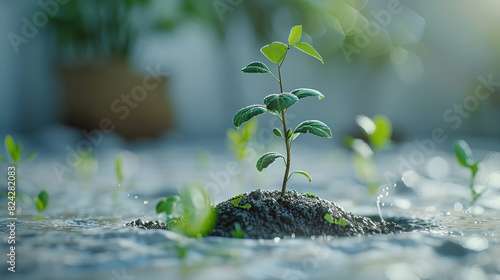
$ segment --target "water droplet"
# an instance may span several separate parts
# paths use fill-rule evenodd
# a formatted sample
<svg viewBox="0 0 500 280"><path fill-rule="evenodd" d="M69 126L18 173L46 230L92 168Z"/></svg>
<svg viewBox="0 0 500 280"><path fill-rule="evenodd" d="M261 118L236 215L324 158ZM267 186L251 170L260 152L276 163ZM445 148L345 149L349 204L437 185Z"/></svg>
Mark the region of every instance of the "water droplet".
<svg viewBox="0 0 500 280"><path fill-rule="evenodd" d="M380 205L384 207L385 205L385 203L383 203Z"/></svg>
<svg viewBox="0 0 500 280"><path fill-rule="evenodd" d="M274 243L279 243L281 239L279 237L275 237L274 239Z"/></svg>
<svg viewBox="0 0 500 280"><path fill-rule="evenodd" d="M147 200L142 203L147 204L148 204L148 201Z"/></svg>
<svg viewBox="0 0 500 280"><path fill-rule="evenodd" d="M127 194L127 196L130 196L130 194Z"/></svg>
<svg viewBox="0 0 500 280"><path fill-rule="evenodd" d="M389 192L386 192L385 196L388 196L389 194Z"/></svg>
<svg viewBox="0 0 500 280"><path fill-rule="evenodd" d="M133 197L136 199L139 197L137 196Z"/></svg>

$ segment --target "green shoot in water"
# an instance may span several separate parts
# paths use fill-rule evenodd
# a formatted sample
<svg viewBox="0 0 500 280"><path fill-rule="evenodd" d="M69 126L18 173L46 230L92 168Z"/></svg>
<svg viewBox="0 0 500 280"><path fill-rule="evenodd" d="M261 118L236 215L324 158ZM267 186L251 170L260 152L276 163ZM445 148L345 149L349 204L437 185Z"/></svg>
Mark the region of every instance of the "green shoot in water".
<svg viewBox="0 0 500 280"><path fill-rule="evenodd" d="M265 64L259 61L252 62L241 70L245 73L262 73L271 75L279 85L280 94L271 94L265 97L263 101L264 105L257 104L248 106L241 109L237 112L233 118L233 124L237 128L254 117L258 116L266 112L273 114L279 119L282 125L282 130L274 127L273 131L276 136L284 140L286 151L286 157L281 154L274 152L270 152L265 154L258 159L256 166L259 172L266 168L278 158L282 158L285 165L285 171L283 179L281 195L285 196L287 182L294 173L305 175L311 182L311 178L305 171L297 171L290 173L292 141L296 139L300 134L310 133L318 136L332 138L331 129L321 121L313 120L305 121L301 123L293 130L288 127L286 116L287 109L296 103L301 99L307 97L316 97L321 99L325 96L318 91L311 89L301 88L293 90L290 92L285 92L283 88L283 82L281 70L287 54L292 47L316 58L323 63L323 59L311 45L303 42L299 42L302 36L302 25L297 25L292 28L288 40L288 44L278 42L274 42L261 48L261 51L271 62L276 64L277 68L278 76L274 75Z"/></svg>
<svg viewBox="0 0 500 280"><path fill-rule="evenodd" d="M383 149L389 146L391 142L392 129L392 125L389 119L383 115L377 115L373 117L373 119L363 115L358 115L356 118L356 122L365 136L369 143L368 145L364 140L355 138L348 136L345 140L346 145L354 151L353 158L354 165L358 179L364 183L368 188L370 194L375 195L380 185L377 176L377 172L374 157L374 151Z"/></svg>
<svg viewBox="0 0 500 280"><path fill-rule="evenodd" d="M16 167L16 170L18 170L18 164L24 161L28 161L34 159L36 156L36 152L32 152L25 156L24 153L24 148L21 142L16 142L11 135L6 135L4 143L6 150L6 156L0 155L0 160ZM48 192L44 190L39 193L37 197L32 200L28 195L26 195L20 191L16 190L16 197L29 204L33 203L34 207L40 212L46 209L48 205L49 200L49 196ZM11 199L11 197L8 198Z"/></svg>
<svg viewBox="0 0 500 280"><path fill-rule="evenodd" d="M209 234L214 227L217 219L217 209L211 205L212 200L209 191L198 185L192 185L179 189L179 195L170 196L161 200L157 205L156 208L157 213L167 213L167 228L171 230L182 234L191 237L201 238ZM173 218L170 217L170 216L175 212L181 215Z"/></svg>
<svg viewBox="0 0 500 280"><path fill-rule="evenodd" d="M479 169L479 165L481 160L474 162L472 159L472 152L467 142L463 140L459 140L454 142L454 153L458 163L464 167L469 168L471 172L471 176L469 186L471 192L471 196L470 205L472 206L480 196L482 193L477 192L474 185L475 178Z"/></svg>

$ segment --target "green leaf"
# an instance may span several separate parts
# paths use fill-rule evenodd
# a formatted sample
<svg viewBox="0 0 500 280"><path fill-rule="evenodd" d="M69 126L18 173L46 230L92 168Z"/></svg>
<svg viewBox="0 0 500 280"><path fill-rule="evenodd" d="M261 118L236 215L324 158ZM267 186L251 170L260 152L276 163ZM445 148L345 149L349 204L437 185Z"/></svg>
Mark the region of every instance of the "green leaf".
<svg viewBox="0 0 500 280"><path fill-rule="evenodd" d="M237 222L235 222L234 225L234 230L231 230L230 233L233 238L243 238L244 236L244 232L239 223Z"/></svg>
<svg viewBox="0 0 500 280"><path fill-rule="evenodd" d="M272 94L265 97L264 102L268 110L276 112L280 112L286 109L296 103L299 99L294 95L287 93L283 93L279 94Z"/></svg>
<svg viewBox="0 0 500 280"><path fill-rule="evenodd" d="M324 219L328 221L328 222L332 224L336 224L342 226L346 226L350 223L345 220L346 219L340 218L336 220L335 221L331 215L332 214L327 213L326 215L325 213Z"/></svg>
<svg viewBox="0 0 500 280"><path fill-rule="evenodd" d="M332 224L335 223L332 216L330 215L332 214L327 213L324 215L324 219L330 223Z"/></svg>
<svg viewBox="0 0 500 280"><path fill-rule="evenodd" d="M281 138L283 137L282 133L278 128L274 128L273 131L273 132L276 136Z"/></svg>
<svg viewBox="0 0 500 280"><path fill-rule="evenodd" d="M386 116L382 115L378 115L373 117L373 121L376 127L374 133L368 135L370 142L375 148L380 149L384 147L390 143L392 134L392 125L390 121Z"/></svg>
<svg viewBox="0 0 500 280"><path fill-rule="evenodd" d="M35 196L35 205L38 211L43 211L48 205L49 201L49 197L48 193L44 190L43 191L42 190L36 198Z"/></svg>
<svg viewBox="0 0 500 280"><path fill-rule="evenodd" d="M5 139L5 145L6 149L10 155L11 158L14 163L17 163L20 157L20 146L16 145L16 144L11 135L7 135Z"/></svg>
<svg viewBox="0 0 500 280"><path fill-rule="evenodd" d="M364 134L368 137L372 134L375 133L376 127L375 122L370 118L365 115L359 115L357 116L356 116L355 120L358 125L362 130Z"/></svg>
<svg viewBox="0 0 500 280"><path fill-rule="evenodd" d="M266 112L266 108L262 105L251 105L241 109L237 112L233 118L233 123L236 128L238 128L244 123L248 121L254 117L262 114Z"/></svg>
<svg viewBox="0 0 500 280"><path fill-rule="evenodd" d="M291 128L288 128L287 132L286 133L286 139L288 139L292 136L292 132Z"/></svg>
<svg viewBox="0 0 500 280"><path fill-rule="evenodd" d="M341 226L346 226L350 223L348 222L342 218L340 218L334 222L336 223L334 224L337 224Z"/></svg>
<svg viewBox="0 0 500 280"><path fill-rule="evenodd" d="M311 133L317 136L330 138L333 136L332 135L331 131L327 125L320 121L314 120L309 120L301 123L297 126L294 132L295 133Z"/></svg>
<svg viewBox="0 0 500 280"><path fill-rule="evenodd" d="M251 208L251 204L247 203L243 204L245 205L240 206L239 204L241 201L243 197L244 196L239 196L241 197L238 197L230 201L233 206L238 208L249 209Z"/></svg>
<svg viewBox="0 0 500 280"><path fill-rule="evenodd" d="M280 42L274 42L272 43L267 45L261 48L261 52L272 62L275 63L279 63L283 60L286 53L288 49L288 46Z"/></svg>
<svg viewBox="0 0 500 280"><path fill-rule="evenodd" d="M244 68L243 67L242 72L247 73L270 73L270 71L268 67L263 63L258 61L256 61L249 64Z"/></svg>
<svg viewBox="0 0 500 280"><path fill-rule="evenodd" d="M460 164L465 167L471 167L473 164L472 157L472 153L470 148L466 141L465 141L461 139L454 142L454 152L457 159Z"/></svg>
<svg viewBox="0 0 500 280"><path fill-rule="evenodd" d="M291 94L295 95L296 96L300 99L304 98L305 97L315 96L319 98L317 99L321 99L325 96L318 91L313 89L300 88L292 91Z"/></svg>
<svg viewBox="0 0 500 280"><path fill-rule="evenodd" d="M301 42L296 44L295 43L294 47L300 50L305 53L310 55L316 58L322 62L323 64L324 62L322 58L318 52L310 45L307 43Z"/></svg>
<svg viewBox="0 0 500 280"><path fill-rule="evenodd" d="M23 160L28 161L32 160L36 157L37 153L36 152L32 152Z"/></svg>
<svg viewBox="0 0 500 280"><path fill-rule="evenodd" d="M176 202L180 201L180 197L176 195L172 196L170 196L159 201L157 205L156 206L156 213L161 213L165 212L168 215L172 214L175 209L176 203Z"/></svg>
<svg viewBox="0 0 500 280"><path fill-rule="evenodd" d="M308 178L309 182L313 181L312 180L311 176L307 173L304 171L296 171L291 174L295 174L295 173L303 175Z"/></svg>
<svg viewBox="0 0 500 280"><path fill-rule="evenodd" d="M274 152L270 152L261 156L257 162L256 166L259 172L266 168L278 158L280 157L284 159L282 160L285 160L284 156L278 153Z"/></svg>
<svg viewBox="0 0 500 280"><path fill-rule="evenodd" d="M121 163L122 161L120 156L116 156L115 161L115 171L116 177L119 183L121 183L123 179L123 177L121 169Z"/></svg>
<svg viewBox="0 0 500 280"><path fill-rule="evenodd" d="M288 42L289 46L291 46L295 44L300 40L302 33L302 25L295 25L291 30L289 35Z"/></svg>

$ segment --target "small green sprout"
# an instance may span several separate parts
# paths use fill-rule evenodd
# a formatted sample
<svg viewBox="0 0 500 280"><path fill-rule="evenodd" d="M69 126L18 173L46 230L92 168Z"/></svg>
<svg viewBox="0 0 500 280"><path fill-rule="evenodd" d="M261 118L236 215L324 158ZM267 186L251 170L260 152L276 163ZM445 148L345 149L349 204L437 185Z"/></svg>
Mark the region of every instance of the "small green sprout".
<svg viewBox="0 0 500 280"><path fill-rule="evenodd" d="M234 225L235 229L230 231L231 236L234 238L244 238L244 230L243 230L238 222L235 222Z"/></svg>
<svg viewBox="0 0 500 280"><path fill-rule="evenodd" d="M121 165L122 167L122 160L120 156L116 156L115 161L115 173L117 180L118 185L121 185L123 180L123 175Z"/></svg>
<svg viewBox="0 0 500 280"><path fill-rule="evenodd" d="M469 187L471 191L471 196L470 205L472 206L482 193L477 192L474 187L474 181L479 168L479 164L481 160L474 162L472 159L472 152L467 142L463 140L458 140L454 142L454 153L457 160L459 164L471 170L471 177Z"/></svg>
<svg viewBox="0 0 500 280"><path fill-rule="evenodd" d="M229 148L235 156L237 160L241 162L247 153L247 149L248 145L256 136L258 123L257 119L253 119L248 121L245 126L238 130L234 129L228 129L227 133L228 145Z"/></svg>
<svg viewBox="0 0 500 280"><path fill-rule="evenodd" d="M291 154L291 149L292 141L302 133L310 133L318 136L331 138L332 134L330 129L327 125L320 121L314 120L308 120L301 123L293 130L288 127L285 114L288 108L295 104L301 99L307 97L316 97L320 100L325 96L318 91L312 89L302 88L296 89L289 92L284 92L283 87L283 81L281 71L282 66L289 50L293 47L305 53L314 57L323 63L323 59L311 45L299 41L302 36L302 25L297 25L292 28L288 39L288 44L278 42L274 42L261 48L261 51L269 60L277 65L278 77L273 74L265 64L259 61L252 62L241 70L245 73L259 73L270 74L280 86L280 94L271 94L265 97L263 101L264 105L257 104L248 106L241 109L237 112L233 118L233 123L236 129L253 118L262 114L268 112L276 116L282 124L283 130L274 127L273 132L277 137L284 139L286 152L286 157L278 153L274 152L267 153L260 157L256 166L259 172L266 168L278 158L282 158L285 165L285 173L283 179L281 196L285 195L287 182L294 173L302 174L307 177L310 182L311 178L305 171L297 171L290 174Z"/></svg>
<svg viewBox="0 0 500 280"><path fill-rule="evenodd" d="M251 204L247 203L241 206L239 205L243 197L243 195L238 195L238 196L234 198L230 201L232 205L238 208L249 209L251 208Z"/></svg>
<svg viewBox="0 0 500 280"><path fill-rule="evenodd" d="M42 211L48 206L49 200L49 194L44 190L42 190L34 200L34 203L37 210L41 212Z"/></svg>
<svg viewBox="0 0 500 280"><path fill-rule="evenodd" d="M198 185L192 185L187 187L179 189L179 196L172 196L162 199L156 206L157 213L161 213L165 212L167 215L167 228L171 230L185 235L189 237L193 237L200 238L209 234L212 230L214 228L217 217L217 209L212 206L210 193L205 189ZM175 211L182 215L180 216L172 218L168 217Z"/></svg>
<svg viewBox="0 0 500 280"><path fill-rule="evenodd" d="M171 221L170 215L174 212L176 205L180 200L180 198L178 195L174 195L165 198L159 201L156 206L156 213L158 214L162 213L166 213L167 217L167 223L168 225Z"/></svg>
<svg viewBox="0 0 500 280"><path fill-rule="evenodd" d="M33 152L29 154L25 157L23 158L24 149L23 148L23 144L20 142L15 142L11 135L6 135L5 140L4 142L7 153L8 156L4 156L0 154L0 160L6 162L16 165L20 162L23 161L27 161L31 160L36 157L36 152ZM8 158L6 157L10 157L10 161L6 159Z"/></svg>
<svg viewBox="0 0 500 280"><path fill-rule="evenodd" d="M74 168L76 176L81 185L86 188L91 186L92 179L97 171L98 167L98 162L97 158L92 151L80 151L77 155L75 164Z"/></svg>
<svg viewBox="0 0 500 280"><path fill-rule="evenodd" d="M342 218L340 218L336 220L334 220L331 214L327 213L324 217L325 220L332 224L336 224L342 226L346 226L350 223L348 222Z"/></svg>
<svg viewBox="0 0 500 280"><path fill-rule="evenodd" d="M305 196L311 198L316 198L317 196L313 194L308 193L304 193Z"/></svg>
<svg viewBox="0 0 500 280"><path fill-rule="evenodd" d="M346 145L354 151L353 160L357 176L368 188L370 194L375 195L380 185L378 181L376 167L374 159L374 150L380 150L388 147L391 143L392 125L389 119L383 115L377 115L373 117L373 119L363 115L358 115L356 118L356 122L367 139L370 145L362 140L348 136L345 140Z"/></svg>
<svg viewBox="0 0 500 280"><path fill-rule="evenodd" d="M6 135L4 143L6 150L6 156L0 155L0 161L2 161L16 166L23 161L28 161L34 159L36 156L36 152L32 152L25 156L24 155L24 148L22 142L16 142L11 135ZM35 208L39 211L43 211L47 207L48 203L48 193L45 191L40 192L38 196L33 200L27 195L17 190L16 193L16 198L20 199L27 204L34 204ZM7 198L7 193L5 195Z"/></svg>

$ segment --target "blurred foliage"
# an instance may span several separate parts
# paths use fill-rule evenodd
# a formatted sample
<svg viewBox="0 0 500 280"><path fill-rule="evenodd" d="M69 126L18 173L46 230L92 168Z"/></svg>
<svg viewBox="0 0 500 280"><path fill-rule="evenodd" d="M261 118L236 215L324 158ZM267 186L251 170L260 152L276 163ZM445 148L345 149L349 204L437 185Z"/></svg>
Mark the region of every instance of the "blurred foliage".
<svg viewBox="0 0 500 280"><path fill-rule="evenodd" d="M364 115L358 115L356 118L356 122L360 128L367 140L367 142L361 139L359 139L348 136L345 139L346 146L352 149L353 153L353 161L357 177L361 181L365 184L372 195L375 195L380 185L378 181L376 166L374 159L374 150L381 150L387 148L391 145L392 128L392 124L386 116L382 115L377 115L372 118L370 118Z"/></svg>
<svg viewBox="0 0 500 280"><path fill-rule="evenodd" d="M55 32L60 43L66 52L80 58L107 57L111 56L128 57L138 39L147 33L159 31L170 31L183 24L195 22L213 30L223 40L226 32L235 21L243 19L248 20L256 37L263 42L267 42L284 28L296 24L304 25L307 36L306 41L317 40L322 47L321 51L336 51L342 48L342 52L351 54L373 56L389 53L394 48L402 43L394 40L383 22L379 24L370 12L381 10L368 8L369 0L254 0L250 1L236 0L218 0L210 1L188 0L75 0L60 6L60 10L50 19L50 24ZM411 35L406 37L419 41L418 29L398 21L399 29ZM368 44L363 43L368 39ZM383 6L383 11L387 12Z"/></svg>
<svg viewBox="0 0 500 280"><path fill-rule="evenodd" d="M227 129L227 144L229 148L232 152L236 159L241 162L244 158L247 153L248 145L255 137L257 132L258 123L257 119L252 119L239 129Z"/></svg>

